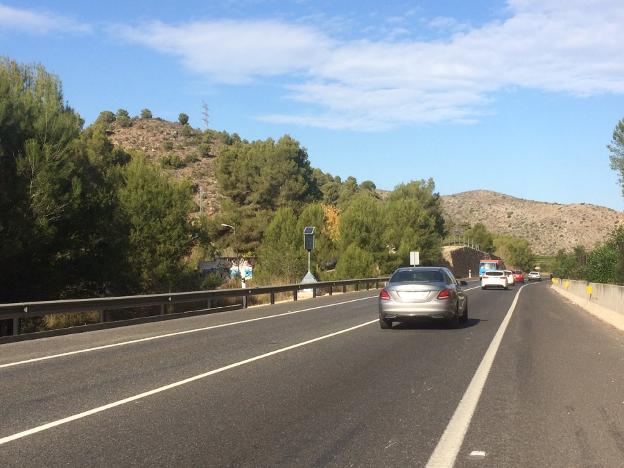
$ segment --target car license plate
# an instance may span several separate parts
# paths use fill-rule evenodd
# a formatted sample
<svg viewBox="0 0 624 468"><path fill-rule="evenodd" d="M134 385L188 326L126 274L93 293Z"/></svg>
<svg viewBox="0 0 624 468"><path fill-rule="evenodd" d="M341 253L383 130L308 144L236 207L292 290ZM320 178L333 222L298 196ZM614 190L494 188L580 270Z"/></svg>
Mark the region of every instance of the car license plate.
<svg viewBox="0 0 624 468"><path fill-rule="evenodd" d="M430 291L403 291L398 293L400 298L405 301L414 301L421 300L425 299L428 295Z"/></svg>

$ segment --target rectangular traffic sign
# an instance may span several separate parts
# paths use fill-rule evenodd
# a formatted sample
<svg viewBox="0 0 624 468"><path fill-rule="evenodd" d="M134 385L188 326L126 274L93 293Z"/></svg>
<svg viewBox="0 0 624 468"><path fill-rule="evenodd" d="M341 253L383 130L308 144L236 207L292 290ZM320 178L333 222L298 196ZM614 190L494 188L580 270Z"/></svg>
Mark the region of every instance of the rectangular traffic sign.
<svg viewBox="0 0 624 468"><path fill-rule="evenodd" d="M411 251L410 254L410 265L414 266L418 266L420 264L419 253L418 251Z"/></svg>

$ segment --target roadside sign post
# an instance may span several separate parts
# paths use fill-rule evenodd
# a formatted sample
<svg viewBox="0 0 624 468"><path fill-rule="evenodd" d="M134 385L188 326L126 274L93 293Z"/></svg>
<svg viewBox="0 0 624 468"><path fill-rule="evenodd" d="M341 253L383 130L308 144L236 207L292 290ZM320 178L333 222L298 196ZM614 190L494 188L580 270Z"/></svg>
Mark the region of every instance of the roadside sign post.
<svg viewBox="0 0 624 468"><path fill-rule="evenodd" d="M316 283L317 281L313 274L311 272L311 252L314 247L314 239L315 227L311 226L306 226L308 227L304 227L303 233L304 237L304 247L308 254L308 270L301 282L302 284L311 283Z"/></svg>
<svg viewBox="0 0 624 468"><path fill-rule="evenodd" d="M412 266L416 266L420 265L419 252L420 251L411 251L410 254L410 265Z"/></svg>

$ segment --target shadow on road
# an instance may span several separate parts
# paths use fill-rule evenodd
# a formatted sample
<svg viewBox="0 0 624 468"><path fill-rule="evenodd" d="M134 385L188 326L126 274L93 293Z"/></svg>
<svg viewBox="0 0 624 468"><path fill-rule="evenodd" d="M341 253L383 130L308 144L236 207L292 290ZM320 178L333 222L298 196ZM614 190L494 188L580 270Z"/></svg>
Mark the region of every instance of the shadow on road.
<svg viewBox="0 0 624 468"><path fill-rule="evenodd" d="M412 330L416 329L423 330L447 330L451 328L442 320L422 319L416 319L405 322L395 323L392 329L395 330ZM478 325L482 321L488 321L483 319L469 318L467 322L458 329L469 328Z"/></svg>

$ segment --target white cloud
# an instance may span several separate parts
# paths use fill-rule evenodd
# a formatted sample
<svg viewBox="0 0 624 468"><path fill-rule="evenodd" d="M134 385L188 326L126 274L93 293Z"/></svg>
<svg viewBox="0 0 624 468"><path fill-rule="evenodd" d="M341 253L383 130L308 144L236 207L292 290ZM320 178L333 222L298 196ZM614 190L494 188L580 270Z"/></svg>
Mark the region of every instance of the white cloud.
<svg viewBox="0 0 624 468"><path fill-rule="evenodd" d="M450 17L442 16L438 16L428 21L427 24L430 28L438 30L445 30L455 32L466 30L470 27L466 24L461 22L454 18Z"/></svg>
<svg viewBox="0 0 624 468"><path fill-rule="evenodd" d="M215 21L195 22L176 26L154 22L137 27L119 26L114 29L117 34L129 40L149 47L155 50L178 56L189 69L206 74L219 82L238 83L259 76L273 76L296 73L307 73L310 68L328 60L326 56L332 48L332 41L324 35L310 28L290 25L274 21L226 21Z"/></svg>
<svg viewBox="0 0 624 468"><path fill-rule="evenodd" d="M36 34L45 34L51 32L87 33L91 31L91 26L77 22L72 19L44 11L37 12L29 10L16 8L0 4L0 30L5 29L19 30Z"/></svg>
<svg viewBox="0 0 624 468"><path fill-rule="evenodd" d="M624 2L620 0L598 0L590 2L577 0L508 0L508 17L477 27L458 29L444 40L408 40L405 33L384 41L335 39L321 29L277 21L213 21L171 25L157 22L134 27L126 26L118 28L124 38L159 51L178 56L187 67L218 82L244 82L250 80L286 77L292 85L285 88L285 97L304 104L307 110L300 115L265 115L262 119L274 122L286 122L330 128L381 129L404 124L449 121L470 122L489 110L497 92L509 88L524 88L583 96L601 93L624 94L624 55L621 51L624 40ZM433 22L441 27L455 27L453 20L440 18ZM394 24L406 25L393 18Z"/></svg>

